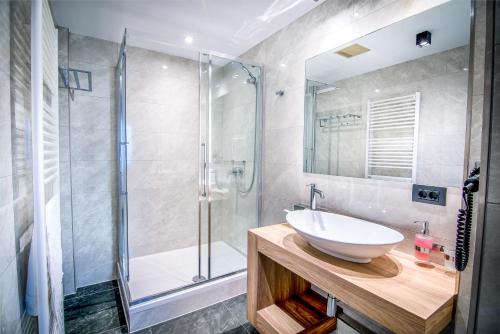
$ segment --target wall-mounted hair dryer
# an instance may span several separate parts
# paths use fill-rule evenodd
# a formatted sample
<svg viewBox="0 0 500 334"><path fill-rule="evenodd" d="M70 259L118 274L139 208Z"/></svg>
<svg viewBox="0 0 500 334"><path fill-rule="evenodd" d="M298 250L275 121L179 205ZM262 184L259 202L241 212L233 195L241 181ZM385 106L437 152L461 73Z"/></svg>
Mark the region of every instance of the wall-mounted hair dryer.
<svg viewBox="0 0 500 334"><path fill-rule="evenodd" d="M480 168L476 166L470 173L468 178L464 182L462 190L462 195L465 206L465 209L459 209L457 224L456 246L455 251L455 267L458 271L462 271L466 268L468 261L470 249L470 239L472 219L473 209L473 194L479 190L479 184Z"/></svg>

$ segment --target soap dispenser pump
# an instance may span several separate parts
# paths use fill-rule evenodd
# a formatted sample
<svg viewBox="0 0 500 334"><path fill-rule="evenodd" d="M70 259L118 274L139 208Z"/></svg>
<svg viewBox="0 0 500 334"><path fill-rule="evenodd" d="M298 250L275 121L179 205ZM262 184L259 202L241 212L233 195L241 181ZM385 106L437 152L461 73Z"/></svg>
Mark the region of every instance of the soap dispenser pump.
<svg viewBox="0 0 500 334"><path fill-rule="evenodd" d="M433 238L429 234L429 221L416 221L413 223L421 223L422 227L419 233L415 235L415 256L418 260L422 261L429 262L430 260L433 244Z"/></svg>

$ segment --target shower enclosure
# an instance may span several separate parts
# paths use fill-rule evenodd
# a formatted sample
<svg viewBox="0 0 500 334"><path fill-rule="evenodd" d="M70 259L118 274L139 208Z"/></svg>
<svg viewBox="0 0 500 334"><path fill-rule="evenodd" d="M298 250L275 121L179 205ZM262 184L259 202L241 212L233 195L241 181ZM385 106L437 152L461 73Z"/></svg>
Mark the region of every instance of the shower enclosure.
<svg viewBox="0 0 500 334"><path fill-rule="evenodd" d="M259 225L261 172L260 165L262 98L261 67L238 59L185 49L158 42L141 32L125 32L116 69L118 185L119 239L119 267L122 291L127 299L129 325L133 331L149 325L132 319L130 309L142 309L143 304L174 296L180 298L189 291L195 291L232 277L243 277L246 270L246 231Z"/></svg>

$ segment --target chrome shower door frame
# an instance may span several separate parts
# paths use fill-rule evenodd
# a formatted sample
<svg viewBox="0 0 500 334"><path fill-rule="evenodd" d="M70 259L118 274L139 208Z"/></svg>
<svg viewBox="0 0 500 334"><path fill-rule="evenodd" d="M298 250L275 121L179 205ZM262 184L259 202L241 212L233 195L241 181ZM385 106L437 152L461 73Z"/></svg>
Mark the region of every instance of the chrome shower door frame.
<svg viewBox="0 0 500 334"><path fill-rule="evenodd" d="M118 266L121 278L128 282L129 276L129 260L128 237L128 208L127 175L127 146L126 115L126 40L127 32L125 31L119 53L119 58L115 69L116 91L117 115L117 143L116 147L117 151L118 187L118 245L119 249L118 260ZM130 296L127 284L124 284L127 296L130 298Z"/></svg>
<svg viewBox="0 0 500 334"><path fill-rule="evenodd" d="M210 171L211 159L212 118L213 114L213 96L212 92L213 76L213 57L221 58L228 61L258 67L260 75L257 81L256 95L256 130L255 142L256 155L255 168L257 168L255 185L256 189L257 228L262 225L262 166L263 139L264 119L263 114L264 108L263 104L264 84L264 69L263 65L237 57L215 52L200 52L199 57L199 90L200 97L199 101L200 111L200 147L202 151L200 153L200 174L199 188L200 202L199 224L200 238L200 269L202 260L201 251L201 233L205 230L203 227L204 223L202 211L203 206L202 201L206 201L207 212L206 213L207 253L207 277L208 281L214 280L247 271L247 268L245 268L214 277L212 276L212 208ZM204 56L207 64L207 68L203 68L203 60ZM203 80L206 80L206 87L203 86ZM203 100L205 95L206 101ZM205 92L202 91L206 88Z"/></svg>

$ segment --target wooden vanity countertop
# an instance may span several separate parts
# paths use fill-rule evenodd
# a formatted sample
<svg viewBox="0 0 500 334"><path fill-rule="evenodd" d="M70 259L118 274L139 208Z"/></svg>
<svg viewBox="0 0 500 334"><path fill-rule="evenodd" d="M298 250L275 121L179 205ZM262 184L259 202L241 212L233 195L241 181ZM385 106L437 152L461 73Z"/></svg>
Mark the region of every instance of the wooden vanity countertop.
<svg viewBox="0 0 500 334"><path fill-rule="evenodd" d="M249 237L256 241L256 252L264 255L292 272L336 297L343 302L396 333L438 333L451 321L455 298L458 291L458 273L439 265L418 263L413 256L393 250L385 256L373 259L369 264L361 264L345 261L323 253L312 247L287 224L279 224L250 230ZM249 270L253 267L249 257Z"/></svg>

